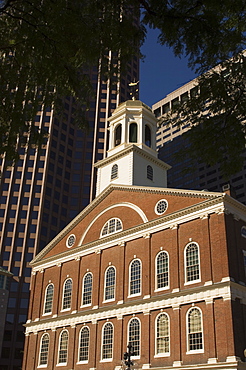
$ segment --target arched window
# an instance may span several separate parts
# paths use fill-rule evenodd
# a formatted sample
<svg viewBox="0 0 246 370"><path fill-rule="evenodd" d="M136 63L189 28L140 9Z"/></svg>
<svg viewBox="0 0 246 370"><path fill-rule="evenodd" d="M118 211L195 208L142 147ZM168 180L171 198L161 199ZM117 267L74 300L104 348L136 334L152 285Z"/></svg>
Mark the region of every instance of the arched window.
<svg viewBox="0 0 246 370"><path fill-rule="evenodd" d="M200 272L199 253L199 247L197 243L192 242L187 245L185 249L185 256L186 276L186 282L190 282L199 280L200 278Z"/></svg>
<svg viewBox="0 0 246 370"><path fill-rule="evenodd" d="M49 342L49 335L46 333L42 335L40 342L40 347L39 362L39 366L43 366L48 365L48 360Z"/></svg>
<svg viewBox="0 0 246 370"><path fill-rule="evenodd" d="M62 310L66 310L71 308L72 289L72 278L71 280L70 278L65 281L63 289L63 297L62 306Z"/></svg>
<svg viewBox="0 0 246 370"><path fill-rule="evenodd" d="M151 130L149 126L147 125L145 125L145 144L149 147L151 147Z"/></svg>
<svg viewBox="0 0 246 370"><path fill-rule="evenodd" d="M153 180L153 169L149 164L147 167L147 178L151 180L152 182Z"/></svg>
<svg viewBox="0 0 246 370"><path fill-rule="evenodd" d="M118 177L118 166L119 165L115 164L112 166L111 173L111 180L112 180Z"/></svg>
<svg viewBox="0 0 246 370"><path fill-rule="evenodd" d="M128 343L132 345L132 350L134 353L134 357L139 357L140 355L140 323L139 319L135 318L134 318L130 320L128 328Z"/></svg>
<svg viewBox="0 0 246 370"><path fill-rule="evenodd" d="M89 356L89 342L90 332L88 327L86 326L85 326L81 329L80 333L79 346L79 352L78 361L81 362L88 362Z"/></svg>
<svg viewBox="0 0 246 370"><path fill-rule="evenodd" d="M170 350L170 339L169 322L169 318L167 314L163 313L157 316L156 321L156 354L159 355L165 355L169 354Z"/></svg>
<svg viewBox="0 0 246 370"><path fill-rule="evenodd" d="M82 305L91 305L92 301L92 280L93 278L91 273L89 272L85 274L83 280L82 298Z"/></svg>
<svg viewBox="0 0 246 370"><path fill-rule="evenodd" d="M131 262L130 267L129 276L130 274L129 293L131 295L140 294L141 292L141 261L137 259L135 259Z"/></svg>
<svg viewBox="0 0 246 370"><path fill-rule="evenodd" d="M188 351L199 351L203 350L203 337L202 318L202 314L200 309L194 307L189 310L187 314L187 324L188 344Z"/></svg>
<svg viewBox="0 0 246 370"><path fill-rule="evenodd" d="M117 232L122 230L122 223L120 219L116 218L111 218L113 219L108 220L104 226L103 227L101 232L101 236L105 236L109 234Z"/></svg>
<svg viewBox="0 0 246 370"><path fill-rule="evenodd" d="M45 296L44 309L44 314L48 314L52 312L53 297L54 293L54 286L53 284L49 284L46 288Z"/></svg>
<svg viewBox="0 0 246 370"><path fill-rule="evenodd" d="M105 324L102 331L102 357L101 355L102 360L112 360L113 356L113 327L112 323L109 323L109 322Z"/></svg>
<svg viewBox="0 0 246 370"><path fill-rule="evenodd" d="M63 330L60 335L59 342L58 360L58 364L65 364L67 363L68 347L68 332L67 330Z"/></svg>
<svg viewBox="0 0 246 370"><path fill-rule="evenodd" d="M105 285L104 300L111 300L115 299L115 275L116 277L115 269L113 266L109 266L111 267L108 267L105 273Z"/></svg>
<svg viewBox="0 0 246 370"><path fill-rule="evenodd" d="M137 141L137 124L133 122L133 123L130 124L129 131L129 142L132 143L136 143Z"/></svg>
<svg viewBox="0 0 246 370"><path fill-rule="evenodd" d="M115 130L115 146L117 146L121 144L121 141L122 127L120 123L119 126L118 124Z"/></svg>
<svg viewBox="0 0 246 370"><path fill-rule="evenodd" d="M156 258L156 287L157 289L161 289L169 286L169 260L168 253L164 251L160 251L162 252L159 252Z"/></svg>

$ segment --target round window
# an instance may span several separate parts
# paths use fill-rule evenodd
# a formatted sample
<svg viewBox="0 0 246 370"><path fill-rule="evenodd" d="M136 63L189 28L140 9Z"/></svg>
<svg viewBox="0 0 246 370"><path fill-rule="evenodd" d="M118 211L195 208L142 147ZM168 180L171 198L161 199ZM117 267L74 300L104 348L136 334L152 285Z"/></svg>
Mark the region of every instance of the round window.
<svg viewBox="0 0 246 370"><path fill-rule="evenodd" d="M67 238L66 245L68 248L71 248L75 243L76 238L74 234L72 234Z"/></svg>
<svg viewBox="0 0 246 370"><path fill-rule="evenodd" d="M164 213L167 210L168 206L168 202L165 200L163 199L161 200L156 203L155 210L156 214L160 215Z"/></svg>

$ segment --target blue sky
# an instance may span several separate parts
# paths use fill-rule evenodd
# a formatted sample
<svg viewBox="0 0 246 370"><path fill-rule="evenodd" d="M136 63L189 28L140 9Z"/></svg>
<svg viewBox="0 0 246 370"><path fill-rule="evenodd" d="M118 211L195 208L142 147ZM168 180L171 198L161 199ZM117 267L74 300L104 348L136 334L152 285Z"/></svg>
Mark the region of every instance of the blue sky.
<svg viewBox="0 0 246 370"><path fill-rule="evenodd" d="M150 106L165 97L169 93L195 78L195 74L187 65L187 59L183 58L182 59L175 57L171 49L168 48L157 43L157 38L160 31L154 30L149 30L148 33L147 39L141 50L145 57L144 61L140 62L140 100Z"/></svg>

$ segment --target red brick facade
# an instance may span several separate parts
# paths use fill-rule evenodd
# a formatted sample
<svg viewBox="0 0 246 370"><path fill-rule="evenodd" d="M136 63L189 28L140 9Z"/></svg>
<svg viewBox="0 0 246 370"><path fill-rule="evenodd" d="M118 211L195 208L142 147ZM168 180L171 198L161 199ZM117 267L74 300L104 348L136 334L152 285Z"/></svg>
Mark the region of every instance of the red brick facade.
<svg viewBox="0 0 246 370"><path fill-rule="evenodd" d="M246 285L244 258L246 240L241 231L246 224L246 207L235 201L226 194L180 190L112 185L103 192L54 239L33 261L32 287L28 321L26 325L26 343L23 370L43 368L48 369L81 370L85 369L110 370L121 368L123 355L129 342L129 322L135 318L139 325L139 354L133 361L137 363L139 368L149 368L160 369L177 367L186 369L195 365L200 368L243 368L243 352L246 347L245 325L246 321ZM165 266L166 285L157 289L157 255L163 251L167 262ZM114 267L115 277L113 299L105 299L105 273L110 266ZM93 278L91 304L82 306L84 277L90 272ZM119 218L123 226L121 230L101 238L101 231L107 221L113 218ZM62 310L63 286L67 278L73 280L70 309ZM80 330L85 327L89 328L89 337L83 360L79 361ZM50 283L54 288L51 313L44 314L46 288ZM103 355L102 337L107 323L112 330L111 341L106 349L112 354ZM60 333L65 332L68 337L68 346L64 361L59 360ZM140 275L139 288L130 276L133 269L133 260L140 264ZM159 317L168 321L165 338L156 330ZM167 200L168 208L164 213L158 215L155 211L156 204L163 199ZM48 350L42 349L44 358L40 361L40 348L44 333L48 334ZM67 238L74 233L76 241L72 248L67 248ZM187 258L189 246L193 247L191 261ZM130 294L131 283L135 286L137 294ZM192 312L196 318L193 324L189 324ZM193 263L196 257L199 263Z"/></svg>

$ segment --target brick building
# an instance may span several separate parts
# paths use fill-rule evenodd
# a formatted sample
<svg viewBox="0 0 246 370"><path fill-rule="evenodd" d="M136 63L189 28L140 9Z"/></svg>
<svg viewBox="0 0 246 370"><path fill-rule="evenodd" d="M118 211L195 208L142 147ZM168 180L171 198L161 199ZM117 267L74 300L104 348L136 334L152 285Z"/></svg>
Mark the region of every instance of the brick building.
<svg viewBox="0 0 246 370"><path fill-rule="evenodd" d="M180 369L237 369L246 368L244 360L246 313L246 207L225 193L171 189L167 188L167 171L169 166L157 158L155 143L156 120L150 109L139 101L127 101L118 107L110 119L110 136L108 156L97 163L98 172L97 197L35 257L32 263L32 283L28 320L26 324L26 337L23 370L43 368L50 370L62 368L68 370L103 370L124 369L122 358L128 344L132 345L134 353L132 359L137 368L166 369L174 367Z"/></svg>

